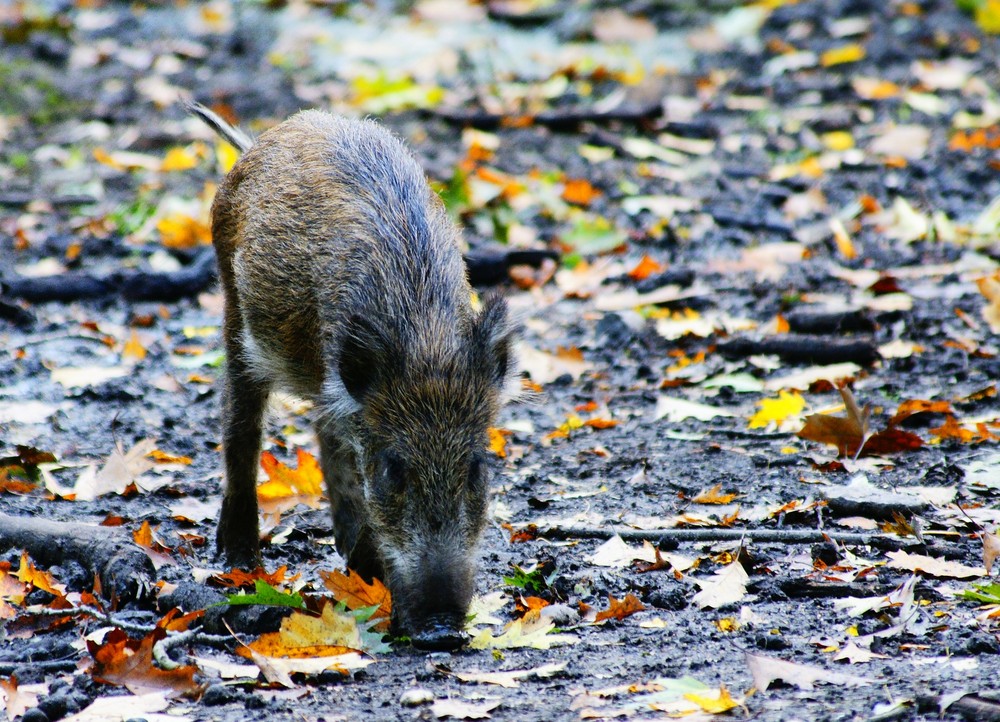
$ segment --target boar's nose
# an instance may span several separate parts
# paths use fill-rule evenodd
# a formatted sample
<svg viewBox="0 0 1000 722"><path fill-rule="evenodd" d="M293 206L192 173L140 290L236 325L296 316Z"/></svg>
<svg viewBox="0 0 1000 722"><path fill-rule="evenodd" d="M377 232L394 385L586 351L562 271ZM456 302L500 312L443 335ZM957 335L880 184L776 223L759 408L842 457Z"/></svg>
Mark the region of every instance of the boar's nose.
<svg viewBox="0 0 1000 722"><path fill-rule="evenodd" d="M462 647L468 640L468 636L456 626L450 624L434 622L420 628L411 635L411 641L413 646L418 649L430 651L450 651Z"/></svg>

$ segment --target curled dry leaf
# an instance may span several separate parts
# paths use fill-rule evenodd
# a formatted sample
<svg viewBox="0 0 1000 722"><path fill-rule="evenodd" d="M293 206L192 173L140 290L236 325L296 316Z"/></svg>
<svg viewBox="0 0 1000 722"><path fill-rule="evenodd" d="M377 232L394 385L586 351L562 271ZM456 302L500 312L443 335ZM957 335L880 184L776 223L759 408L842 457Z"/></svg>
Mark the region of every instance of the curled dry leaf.
<svg viewBox="0 0 1000 722"><path fill-rule="evenodd" d="M804 690L812 690L817 682L852 687L870 685L871 681L865 678L840 672L826 670L818 667L791 662L771 657L745 652L745 657L753 678L754 686L760 691L766 691L773 681L780 680Z"/></svg>
<svg viewBox="0 0 1000 722"><path fill-rule="evenodd" d="M87 646L93 662L90 672L94 679L104 683L123 686L136 695L154 692L165 692L170 696L192 694L200 688L193 678L198 668L186 664L172 670L164 670L154 664L152 654L154 644L167 635L165 630L158 628L140 640L132 639L121 629L114 629L105 636L101 644L88 640Z"/></svg>

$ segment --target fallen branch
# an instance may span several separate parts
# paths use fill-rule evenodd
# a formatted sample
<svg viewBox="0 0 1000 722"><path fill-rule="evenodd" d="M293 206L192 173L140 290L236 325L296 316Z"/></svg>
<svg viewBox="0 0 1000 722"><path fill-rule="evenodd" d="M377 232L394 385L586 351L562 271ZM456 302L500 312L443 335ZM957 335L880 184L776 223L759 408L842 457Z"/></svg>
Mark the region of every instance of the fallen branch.
<svg viewBox="0 0 1000 722"><path fill-rule="evenodd" d="M64 302L120 296L129 301L173 301L197 295L213 285L217 277L214 253L210 248L198 253L194 261L186 267L174 272L116 271L105 274L94 274L83 272L68 272L44 277L16 277L0 281L0 295L36 303L53 302ZM498 249L488 248L469 252L465 257L471 283L475 285L491 285L506 281L509 268L516 265L529 265L537 267L546 259L558 260L558 252L542 249ZM30 323L30 313L0 299L0 317L9 317L19 324Z"/></svg>
<svg viewBox="0 0 1000 722"><path fill-rule="evenodd" d="M117 597L120 601L145 600L151 596L156 576L154 567L148 556L129 538L111 528L85 524L61 522L0 514L0 550L20 549L26 551L37 564L52 566L72 560L89 570L100 580L104 596L109 598Z"/></svg>
<svg viewBox="0 0 1000 722"><path fill-rule="evenodd" d="M874 321L862 310L827 312L804 311L800 309L788 312L785 317L791 331L798 334L838 334L850 332L873 332L877 329Z"/></svg>
<svg viewBox="0 0 1000 722"><path fill-rule="evenodd" d="M595 123L604 124L614 122L640 123L660 118L663 113L662 102L658 101L636 104L625 103L609 110L598 110L591 108L572 108L548 110L533 114L503 113L496 113L480 110L469 110L453 108L438 108L427 111L432 115L453 124L489 130L504 127L518 127L526 125L538 125L561 131L576 130L582 123Z"/></svg>
<svg viewBox="0 0 1000 722"><path fill-rule="evenodd" d="M624 527L599 528L593 527L550 527L538 530L538 536L553 539L609 539L617 535L627 541L674 542L726 542L743 540L762 543L801 544L833 543L856 546L868 546L885 550L898 550L913 544L905 541L877 534L844 533L813 530L764 529L675 529L641 530Z"/></svg>
<svg viewBox="0 0 1000 722"><path fill-rule="evenodd" d="M959 715L965 719L977 722L1000 722L1000 703L996 700L985 697L978 693L971 693L949 703L944 696L930 695L918 695L916 699L917 707L920 712L929 712L937 714Z"/></svg>
<svg viewBox="0 0 1000 722"><path fill-rule="evenodd" d="M881 358L874 342L868 339L848 339L828 338L811 335L795 335L789 334L756 339L742 337L725 340L718 344L718 351L723 355L730 358L743 358L755 355L776 355L786 362L826 365L847 362L853 362L862 365L871 365Z"/></svg>

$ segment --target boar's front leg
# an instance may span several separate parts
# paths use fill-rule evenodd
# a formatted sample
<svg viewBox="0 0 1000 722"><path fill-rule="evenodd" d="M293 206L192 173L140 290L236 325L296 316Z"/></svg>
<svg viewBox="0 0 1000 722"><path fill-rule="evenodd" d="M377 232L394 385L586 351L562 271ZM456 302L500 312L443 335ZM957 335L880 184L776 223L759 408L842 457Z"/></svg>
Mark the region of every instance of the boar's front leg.
<svg viewBox="0 0 1000 722"><path fill-rule="evenodd" d="M372 535L365 516L363 491L357 470L355 454L347 445L339 441L329 429L319 432L320 460L331 506L333 530L338 551L345 559L349 568L357 572L370 581L374 577L382 578L382 566L374 546Z"/></svg>
<svg viewBox="0 0 1000 722"><path fill-rule="evenodd" d="M249 371L239 337L242 327L237 313L227 312L224 331L226 342L227 362L223 416L223 444L226 472L225 488L217 533L217 549L229 565L251 569L260 565L260 552L258 506L256 490L264 413L270 386Z"/></svg>

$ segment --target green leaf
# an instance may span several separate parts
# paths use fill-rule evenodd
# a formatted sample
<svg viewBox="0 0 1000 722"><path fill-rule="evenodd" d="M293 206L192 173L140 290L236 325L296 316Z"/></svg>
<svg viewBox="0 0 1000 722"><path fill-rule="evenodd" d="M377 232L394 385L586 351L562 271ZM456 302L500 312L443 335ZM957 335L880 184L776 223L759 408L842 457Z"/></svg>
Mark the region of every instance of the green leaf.
<svg viewBox="0 0 1000 722"><path fill-rule="evenodd" d="M228 596L226 602L230 605L257 605L287 607L298 609L303 609L305 605L302 596L297 593L285 593L279 591L265 582L258 579L255 583L255 592L251 594L239 593Z"/></svg>
<svg viewBox="0 0 1000 722"><path fill-rule="evenodd" d="M965 590L957 595L958 598L985 604L1000 604L1000 583L995 582L988 584L972 584L973 590Z"/></svg>
<svg viewBox="0 0 1000 722"><path fill-rule="evenodd" d="M613 226L607 219L600 217L583 217L577 221L573 229L567 233L562 235L560 240L579 254L600 254L615 250L626 243L627 237L623 231Z"/></svg>
<svg viewBox="0 0 1000 722"><path fill-rule="evenodd" d="M505 583L518 588L539 593L543 592L550 587L556 576L556 571L553 570L547 577L540 567L527 571L515 564L513 566L515 571L513 576L506 576L502 579Z"/></svg>

